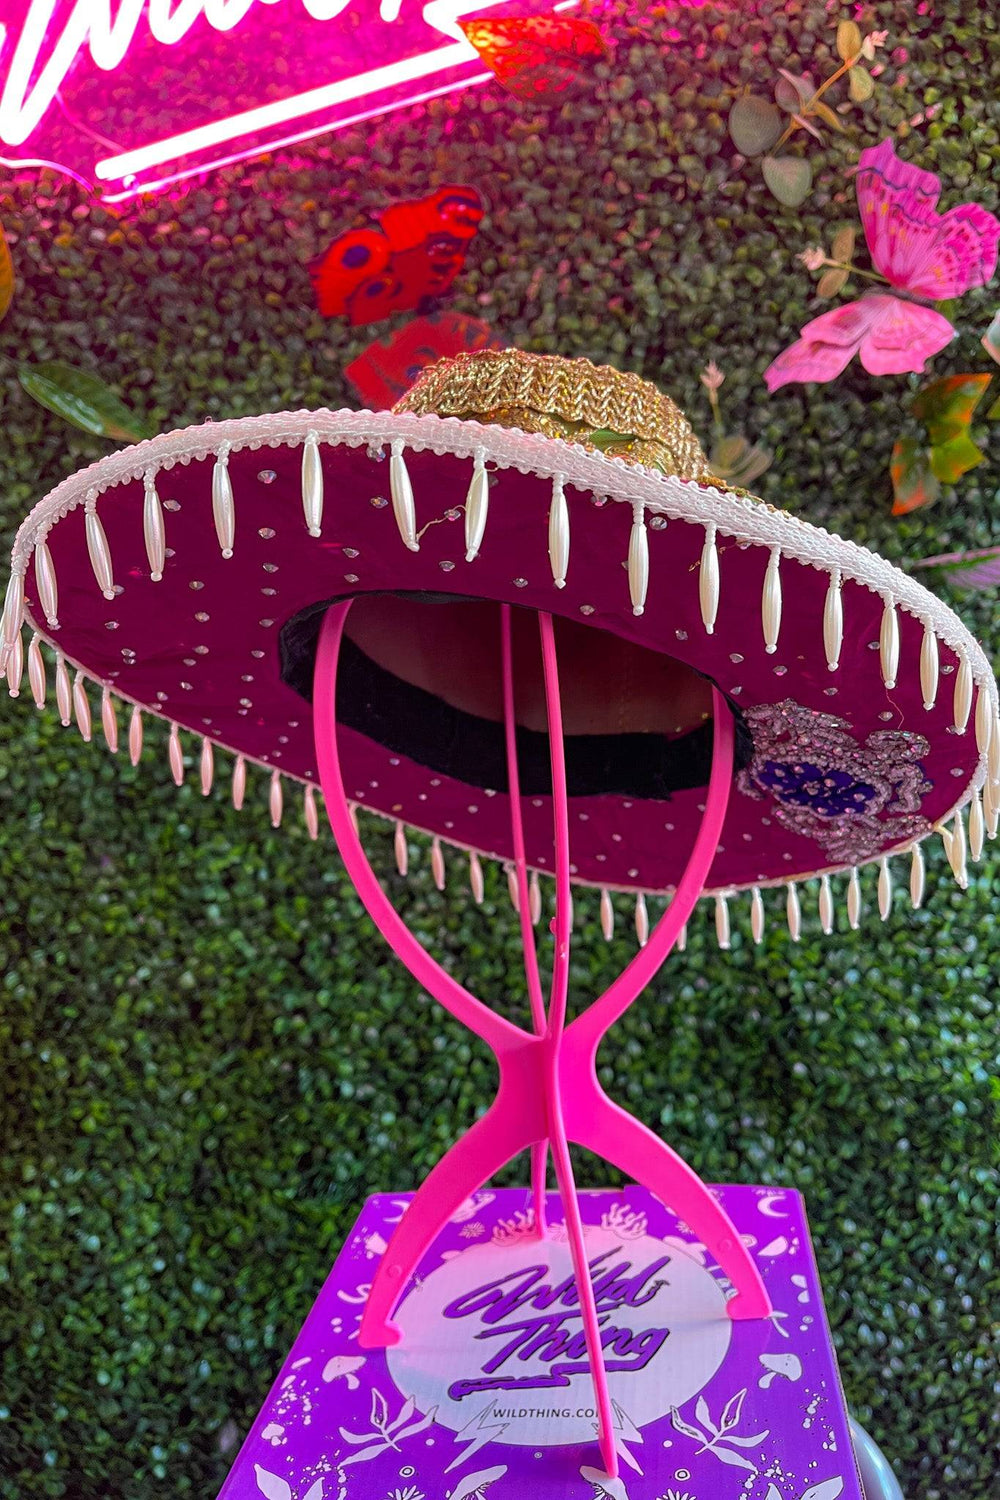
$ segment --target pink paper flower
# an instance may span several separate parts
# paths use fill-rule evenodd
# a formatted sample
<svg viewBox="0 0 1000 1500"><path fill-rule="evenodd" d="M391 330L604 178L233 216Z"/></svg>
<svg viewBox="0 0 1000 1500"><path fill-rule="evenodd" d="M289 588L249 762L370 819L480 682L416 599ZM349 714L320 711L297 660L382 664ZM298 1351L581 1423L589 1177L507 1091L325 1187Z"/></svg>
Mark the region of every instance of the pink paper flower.
<svg viewBox="0 0 1000 1500"><path fill-rule="evenodd" d="M803 328L800 339L772 363L763 376L771 392L792 381L829 381L842 371L857 352L864 367L872 374L917 372L953 338L954 328L944 316L919 302L946 301L993 279L1000 242L1000 221L978 204L964 204L941 216L936 209L942 185L937 176L897 159L891 139L861 153L856 184L860 215L872 262L892 287L908 295L906 299L878 290L815 318Z"/></svg>

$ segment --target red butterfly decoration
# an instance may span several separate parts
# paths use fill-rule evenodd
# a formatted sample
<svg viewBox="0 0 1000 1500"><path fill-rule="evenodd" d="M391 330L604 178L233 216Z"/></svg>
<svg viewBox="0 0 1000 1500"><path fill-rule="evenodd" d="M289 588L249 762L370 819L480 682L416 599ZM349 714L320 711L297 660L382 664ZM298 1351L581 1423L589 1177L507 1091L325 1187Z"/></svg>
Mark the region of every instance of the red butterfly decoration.
<svg viewBox="0 0 1000 1500"><path fill-rule="evenodd" d="M532 17L473 20L458 22L467 39L504 87L517 98L535 103L558 98L586 78L589 66L606 54L607 48L602 33L593 22L578 18L540 15Z"/></svg>
<svg viewBox="0 0 1000 1500"><path fill-rule="evenodd" d="M357 391L362 402L371 410L385 409L393 405L415 381L422 370L442 358L477 349L504 347L504 341L483 321L457 312L444 311L429 316L416 318L384 338L374 342L345 369L345 374Z"/></svg>
<svg viewBox="0 0 1000 1500"><path fill-rule="evenodd" d="M377 226L348 231L339 237L310 270L321 314L329 317L347 316L353 326L382 320L397 312L422 308L447 291L464 264L466 253L483 217L482 200L474 188L460 185L445 185L424 199L402 202L389 207L378 216Z"/></svg>

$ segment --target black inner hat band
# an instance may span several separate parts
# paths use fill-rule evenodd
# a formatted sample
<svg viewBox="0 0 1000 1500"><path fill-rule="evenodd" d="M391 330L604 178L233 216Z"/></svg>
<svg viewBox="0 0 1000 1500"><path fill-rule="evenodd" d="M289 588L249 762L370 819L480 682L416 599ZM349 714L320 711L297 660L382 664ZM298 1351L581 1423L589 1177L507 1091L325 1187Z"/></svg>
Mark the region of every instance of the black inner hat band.
<svg viewBox="0 0 1000 1500"><path fill-rule="evenodd" d="M336 688L337 721L432 771L476 787L504 792L508 783L503 723L459 709L434 694L403 679L370 658L345 634L341 645ZM640 799L666 800L674 792L708 785L714 731L710 721L674 738L655 733L575 734L564 737L568 795L572 796L620 795ZM333 598L309 607L285 623L279 638L281 680L311 703L319 629L326 610L341 599ZM551 795L551 776L548 735L518 725L516 733L519 775L522 795ZM735 728L735 770L743 769L752 759L752 737L739 707L727 697ZM441 594L426 595L427 600L441 601ZM416 600L426 596L410 593L405 596Z"/></svg>

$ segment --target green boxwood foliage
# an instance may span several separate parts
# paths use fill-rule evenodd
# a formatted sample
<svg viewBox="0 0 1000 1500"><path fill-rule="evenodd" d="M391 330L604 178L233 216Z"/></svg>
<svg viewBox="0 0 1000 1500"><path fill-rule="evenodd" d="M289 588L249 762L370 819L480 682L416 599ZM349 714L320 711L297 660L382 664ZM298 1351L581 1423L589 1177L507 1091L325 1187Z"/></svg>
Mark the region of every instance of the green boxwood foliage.
<svg viewBox="0 0 1000 1500"><path fill-rule="evenodd" d="M243 814L170 783L162 740L134 771L19 703L0 715L0 1220L0 1496L93 1500L213 1495L365 1192L412 1185L491 1096L491 1064L390 959L354 898L328 837L313 846L290 811L281 833L269 830L263 777ZM709 433L699 369L713 356L726 371L726 417L776 454L759 487L766 498L902 559L997 541L995 454L934 508L892 521L886 466L909 380L873 380L855 366L833 386L766 394L760 371L815 310L812 281L793 256L855 217L846 166L861 147L895 131L902 154L942 174L946 206L970 197L998 210L999 17L977 0L869 4L863 24L890 31L875 98L847 114L848 137L810 146L816 186L801 210L781 208L726 134L733 91L747 82L768 90L777 66L823 76L835 66L835 19L817 0L759 0L754 5L605 12L616 46L592 90L547 113L528 111L489 86L112 213L55 177L6 187L2 207L20 283L2 331L4 535L45 488L107 447L35 406L17 383L16 361L62 359L101 374L154 426L350 399L341 369L378 330L351 330L315 316L305 262L357 213L453 179L479 185L490 211L453 298L525 348L606 359L660 381ZM754 951L741 912L732 955L719 955L707 919L603 1049L601 1070L612 1093L671 1140L709 1178L793 1183L806 1192L848 1399L891 1456L913 1500L987 1500L997 1485L997 1134L1000 1075L994 919L1000 869L990 856L960 897L941 858L932 861L928 906L878 923L871 877L863 930L822 940L812 919L798 948L784 934L777 900L765 945ZM485 907L474 908L454 861L445 901L415 849L413 877L395 893L418 932L498 1005L523 1005L517 938L501 876L489 871ZM602 945L593 904L581 899L573 988L581 999L607 983L633 949L625 913L616 942ZM984 368L977 341L994 308L986 291L962 300L960 334L936 369ZM964 616L995 646L994 598L963 599ZM380 870L393 868L387 832L370 827ZM583 1162L584 1183L607 1181L603 1167Z"/></svg>

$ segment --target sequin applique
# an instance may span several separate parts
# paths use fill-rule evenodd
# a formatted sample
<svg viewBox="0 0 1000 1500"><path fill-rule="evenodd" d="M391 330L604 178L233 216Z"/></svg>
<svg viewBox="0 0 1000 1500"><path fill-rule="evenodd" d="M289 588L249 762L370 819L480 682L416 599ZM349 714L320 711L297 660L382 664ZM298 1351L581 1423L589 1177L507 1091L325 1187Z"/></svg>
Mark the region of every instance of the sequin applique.
<svg viewBox="0 0 1000 1500"><path fill-rule="evenodd" d="M925 837L931 825L919 812L922 797L932 788L919 761L931 748L925 737L910 731L874 731L860 744L853 737L847 719L807 708L789 699L774 705L761 705L745 710L755 750L751 764L737 775L739 790L757 799L771 798L775 817L785 828L816 841L831 862L852 864L872 857L890 844Z"/></svg>

